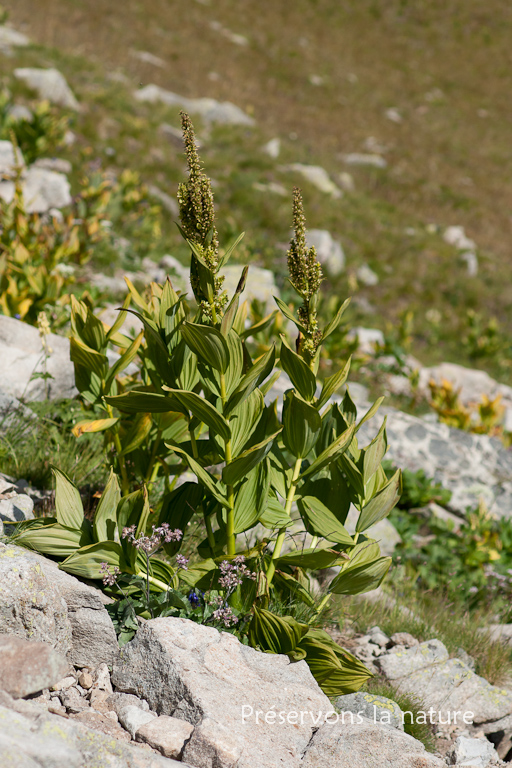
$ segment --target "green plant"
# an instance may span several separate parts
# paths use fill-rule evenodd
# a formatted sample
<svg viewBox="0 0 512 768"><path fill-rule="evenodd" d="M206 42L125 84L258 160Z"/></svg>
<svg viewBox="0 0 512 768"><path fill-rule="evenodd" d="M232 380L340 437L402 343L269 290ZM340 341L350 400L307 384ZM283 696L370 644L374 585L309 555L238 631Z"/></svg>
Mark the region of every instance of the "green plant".
<svg viewBox="0 0 512 768"><path fill-rule="evenodd" d="M17 145L22 153L27 164L31 164L41 156L53 154L64 145L66 133L69 129L70 119L50 105L49 101L44 100L37 103L30 117L13 117L11 111L14 105L7 91L3 91L0 95L0 139L9 140L14 136Z"/></svg>
<svg viewBox="0 0 512 768"><path fill-rule="evenodd" d="M403 485L401 497L397 503L397 508L405 510L423 507L431 502L435 502L441 505L447 505L451 498L451 492L443 487L427 476L424 470L413 471L406 469L402 471L402 479ZM384 469L388 477L392 476L397 469L391 461L385 460L383 464Z"/></svg>
<svg viewBox="0 0 512 768"><path fill-rule="evenodd" d="M357 410L347 390L341 403L331 398L347 380L350 362L325 380L318 396L316 378L322 344L339 327L346 301L323 330L318 321L319 289L323 274L314 248L306 248L304 215L299 190L294 193L294 233L288 254L290 282L302 302L296 314L278 297L278 308L299 331L294 350L281 338L280 365L292 382L279 408L277 400L267 405L264 400L277 376L275 342L254 361L245 342L260 326L245 328L246 310L238 304L249 270L244 268L234 296L228 297L223 289L222 269L241 237L226 252L220 249L215 223L211 186L198 157L192 125L187 115L182 116L189 173L188 182L179 186L181 230L191 252L191 284L197 307L193 316L184 296L175 293L169 279L164 286L153 285L146 299L128 282L130 293L113 328L106 328L84 304L73 300L71 352L79 391L95 412L96 419L76 426L75 432L103 430L116 449L124 494L142 479L152 487L159 478L191 471L198 480L167 491L155 504L157 522L185 532L193 516L202 516L206 536L196 549L199 557L180 578L191 587L209 591L221 582L221 564L243 557L258 580L243 583L228 597L230 610L251 614L247 638L264 651L288 653L292 658L305 657L323 688L330 693L355 690L369 674L360 663L314 626L333 594L358 594L378 587L389 569L390 558L382 557L377 543L364 533L393 509L402 490L399 470L388 480L381 464L387 448L385 423L369 446L360 449L357 439L359 427L376 413L380 400L357 422ZM120 543L81 544L74 536L74 551L61 566L90 578L98 578L97 561L91 562L91 553L123 572L140 575ZM340 569L307 625L267 610L273 595L314 605L307 572L334 566ZM117 333L127 312L135 313L145 329L134 341ZM288 531L298 519L309 537L306 548L285 550ZM251 548L239 550L237 537L261 524L266 532ZM351 502L359 512L355 535L350 535L344 525ZM145 461L143 469L125 460L134 441ZM145 505L137 523L136 536L147 535L148 519ZM106 353L110 344L122 348L120 359L110 368ZM26 531L24 540L40 548L40 531ZM166 591L164 580L153 575L149 582L156 591ZM137 373L121 377L129 362L137 360ZM123 499L148 498L144 486ZM128 309L132 300L138 310Z"/></svg>

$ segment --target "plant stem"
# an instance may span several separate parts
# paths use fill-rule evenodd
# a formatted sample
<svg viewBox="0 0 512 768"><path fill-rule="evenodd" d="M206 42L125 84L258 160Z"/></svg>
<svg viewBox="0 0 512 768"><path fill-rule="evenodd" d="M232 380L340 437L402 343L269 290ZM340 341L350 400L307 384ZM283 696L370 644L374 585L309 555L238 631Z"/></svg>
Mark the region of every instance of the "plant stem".
<svg viewBox="0 0 512 768"><path fill-rule="evenodd" d="M275 561L279 558L286 535L287 527L283 527L279 531L271 561L269 564L266 575L268 586L271 584L275 571ZM294 465L292 477L289 489L288 490L285 508L285 514L291 518L291 509L297 485L297 481L299 476L302 462L302 458L297 458Z"/></svg>
<svg viewBox="0 0 512 768"><path fill-rule="evenodd" d="M332 593L327 593L322 599L317 609L316 610L315 614L310 620L308 623L311 625L315 619L319 616L330 600Z"/></svg>
<svg viewBox="0 0 512 768"><path fill-rule="evenodd" d="M148 484L153 482L157 478L153 476L153 472L155 465L158 470L158 464L156 464L156 456L158 447L162 434L162 430L158 429L151 455L146 475L146 483Z"/></svg>
<svg viewBox="0 0 512 768"><path fill-rule="evenodd" d="M212 557L214 556L215 545L215 541L211 522L210 517L207 515L203 505L203 514L207 535L209 545ZM189 435L190 435L193 457L197 460L199 457L194 431L190 427L190 420L189 423Z"/></svg>
<svg viewBox="0 0 512 768"><path fill-rule="evenodd" d="M147 607L149 611L152 619L154 616L150 603L150 584L149 577L150 579L149 571L150 567L149 556L148 552L146 552L146 593Z"/></svg>
<svg viewBox="0 0 512 768"><path fill-rule="evenodd" d="M229 506L227 513L226 531L227 535L227 554L231 556L236 554L236 549L235 525L234 516L234 491L233 486L227 484L227 498ZM232 462L232 451L231 438L225 442L225 463L227 467ZM221 401L222 399L223 411L227 400L225 378L223 373L220 373Z"/></svg>
<svg viewBox="0 0 512 768"><path fill-rule="evenodd" d="M123 496L129 493L130 486L126 466L125 458L121 455L122 451L122 447L118 432L115 431L115 425L113 432L112 430L113 439L117 454L121 475L121 487ZM112 408L109 404L105 403L105 405L109 418L114 418Z"/></svg>

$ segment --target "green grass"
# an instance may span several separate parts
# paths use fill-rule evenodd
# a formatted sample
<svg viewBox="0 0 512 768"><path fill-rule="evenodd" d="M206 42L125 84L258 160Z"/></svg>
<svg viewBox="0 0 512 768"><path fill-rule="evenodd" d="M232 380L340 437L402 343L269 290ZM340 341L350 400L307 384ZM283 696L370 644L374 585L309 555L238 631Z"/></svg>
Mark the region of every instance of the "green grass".
<svg viewBox="0 0 512 768"><path fill-rule="evenodd" d="M158 129L163 121L178 126L178 110L134 101L132 91L150 81L187 96L210 96L231 101L256 116L255 129L198 126L206 168L217 183L215 189L223 244L244 229L248 233L238 259L271 267L284 287L285 255L277 246L289 239L290 200L254 190L252 183L274 181L290 189L296 182L302 184L309 227L327 228L341 239L347 255L347 272L326 284L327 296L354 295L369 300L376 310L370 317L354 306L348 320L383 328L408 308L416 313L413 352L428 364L447 359L485 368L501 378L509 377L511 283L502 276L510 266L508 247L512 193L508 175L511 69L495 63L508 61L512 13L505 0L491 0L483 10L478 0L406 3L401 0L336 3L331 0L298 0L291 11L286 3L245 4L242 14L237 0L219 0L214 4L128 1L121 6L113 0L6 0L13 25L24 29L37 44L8 60L5 78L14 93L29 95L8 77L11 66L57 66L66 76L84 107L73 123L78 142L63 153L74 163L76 181L85 162L115 171L127 167L139 171L143 179L174 195L185 168L182 153ZM503 343L501 353L475 360L459 341L468 332L466 310L473 308L501 320ZM293 174L281 172L280 166L293 161L324 165L334 178L349 169L356 189L335 202ZM456 251L441 240L444 226L460 223L479 246L480 273L469 279ZM386 148L387 169L346 167L342 154L365 151L369 135ZM170 215L163 215L161 240L148 255L170 252L185 259L187 255ZM374 288L357 285L354 271L365 261L379 273L380 283ZM248 47L235 46L210 28L211 20L248 37ZM276 135L282 139L282 154L275 162L261 152L261 145ZM167 62L162 69L135 59L132 50L147 50ZM440 330L433 329L426 312L435 307L441 314ZM397 108L404 118L398 125L384 115L389 106ZM320 86L310 84L311 73L325 78Z"/></svg>

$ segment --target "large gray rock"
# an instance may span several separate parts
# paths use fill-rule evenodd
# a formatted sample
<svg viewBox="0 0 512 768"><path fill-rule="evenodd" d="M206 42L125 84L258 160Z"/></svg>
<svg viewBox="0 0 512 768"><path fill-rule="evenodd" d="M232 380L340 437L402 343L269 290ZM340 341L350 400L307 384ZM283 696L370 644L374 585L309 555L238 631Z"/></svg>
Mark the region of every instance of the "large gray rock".
<svg viewBox="0 0 512 768"><path fill-rule="evenodd" d="M25 83L29 88L37 92L39 98L50 101L50 102L69 109L75 110L79 110L79 105L65 78L57 69L51 68L47 69L37 68L19 68L14 70L14 76Z"/></svg>
<svg viewBox="0 0 512 768"><path fill-rule="evenodd" d="M47 642L76 666L93 668L103 663L112 664L118 653L116 634L109 615L104 606L104 599L101 591L87 585L58 568L57 564L37 554L16 546L0 545L0 614L2 631Z"/></svg>
<svg viewBox="0 0 512 768"><path fill-rule="evenodd" d="M512 387L496 381L484 371L469 368L453 363L444 362L432 367L419 369L419 388L425 395L429 394L428 381L432 380L439 384L444 380L451 382L456 390L460 390L459 397L463 404L478 403L484 395L492 399L501 396L502 402L506 407L512 407Z"/></svg>
<svg viewBox="0 0 512 768"><path fill-rule="evenodd" d="M136 735L136 740L144 742L161 752L164 756L178 759L181 757L185 744L188 740L193 732L194 728L191 724L183 720L163 715L150 721L138 728Z"/></svg>
<svg viewBox="0 0 512 768"><path fill-rule="evenodd" d="M492 514L498 517L512 517L512 455L498 439L457 430L441 423L428 421L390 408L381 408L378 417L363 425L358 436L361 445L367 444L376 434L382 422L383 417L387 415L388 457L400 468L413 471L424 470L426 474L452 492L452 498L447 506L456 513L465 514L468 507L474 510L480 498L484 499Z"/></svg>
<svg viewBox="0 0 512 768"><path fill-rule="evenodd" d="M328 230L312 229L307 231L306 238L308 247L314 246L319 260L326 268L331 275L337 275L343 271L345 264L345 256L340 242L334 239Z"/></svg>
<svg viewBox="0 0 512 768"><path fill-rule="evenodd" d="M485 739L469 738L465 736L459 736L456 741L450 755L450 760L451 764L459 766L471 766L474 768L486 768L498 758L498 754L491 743Z"/></svg>
<svg viewBox="0 0 512 768"><path fill-rule="evenodd" d="M265 654L243 645L232 635L183 619L161 618L145 622L132 641L123 647L120 661L114 667L112 680L117 689L143 697L158 714L175 716L200 727L189 743L191 755L205 754L210 762L197 762L188 755L189 745L184 749L184 760L196 765L226 765L228 759L237 761L237 768L273 767L290 768L298 766L314 731L313 721L308 715L301 724L300 719L288 718L290 712L311 712L320 719L332 709L329 699L321 692L305 662L290 663L288 657ZM285 712L284 723L279 723L278 714ZM264 722L266 712L275 713ZM214 762L217 748L219 762ZM257 720L257 711L264 712Z"/></svg>
<svg viewBox="0 0 512 768"><path fill-rule="evenodd" d="M53 208L59 209L71 205L72 199L69 182L64 174L41 167L32 166L27 170L23 187L24 198L27 212L40 214L45 213Z"/></svg>
<svg viewBox="0 0 512 768"><path fill-rule="evenodd" d="M0 315L0 358L2 362L0 369L0 392L17 398L24 397L28 400L41 400L45 398L45 385L42 379L30 380L33 372L42 372L42 352L41 341L38 329L12 317ZM76 393L74 382L74 367L70 359L70 350L69 339L51 333L47 338L52 351L47 363L47 370L54 377L47 380L50 399L73 398Z"/></svg>
<svg viewBox="0 0 512 768"><path fill-rule="evenodd" d="M3 633L16 635L23 638L47 643L59 653L65 655L72 649L72 631L66 604L58 589L42 568L40 562L28 552L18 547L6 546L0 543L0 626Z"/></svg>
<svg viewBox="0 0 512 768"><path fill-rule="evenodd" d="M358 692L356 693L338 697L335 702L336 707L340 710L340 713L351 713L356 715L360 715L377 723L388 725L403 731L404 730L403 717L402 711L396 702L386 697L376 695L366 692Z"/></svg>
<svg viewBox="0 0 512 768"><path fill-rule="evenodd" d="M165 758L135 744L128 744L117 740L96 730L92 730L77 721L42 712L39 707L24 701L14 701L2 693L0 709L0 763L3 768L108 768L173 768L189 768L186 764Z"/></svg>
<svg viewBox="0 0 512 768"><path fill-rule="evenodd" d="M361 722L338 721L324 724L314 736L301 764L301 768L385 768L438 768L445 768L445 761L427 753L422 743L405 733L392 727L379 724L363 717Z"/></svg>
<svg viewBox="0 0 512 768"><path fill-rule="evenodd" d="M410 649L380 656L375 660L374 664L384 676L398 686L401 692L413 695L423 703L424 710L434 709L435 722L449 723L448 716L453 721L454 713L458 712L458 725L464 725L461 720L466 712L470 721L477 724L495 721L512 713L512 692L493 686L470 670L464 662L455 658L449 659L447 650L439 640L431 640Z"/></svg>
<svg viewBox="0 0 512 768"><path fill-rule="evenodd" d="M52 686L64 676L69 669L69 662L61 655L55 652L51 646L46 643L28 641L16 636L17 635L0 635L0 689L6 692L15 698L24 697Z"/></svg>
<svg viewBox="0 0 512 768"><path fill-rule="evenodd" d="M203 98L191 99L166 90L154 84L150 84L135 92L134 96L138 101L152 103L162 103L172 107L179 107L192 114L199 114L206 122L226 124L252 126L256 121L237 106L229 102L220 102L211 98Z"/></svg>

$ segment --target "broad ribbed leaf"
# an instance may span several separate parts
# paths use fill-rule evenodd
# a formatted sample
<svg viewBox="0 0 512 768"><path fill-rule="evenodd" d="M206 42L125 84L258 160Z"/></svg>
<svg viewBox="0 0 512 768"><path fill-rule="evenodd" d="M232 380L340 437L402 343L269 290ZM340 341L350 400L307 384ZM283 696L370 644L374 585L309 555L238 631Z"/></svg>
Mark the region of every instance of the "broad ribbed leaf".
<svg viewBox="0 0 512 768"><path fill-rule="evenodd" d="M350 357L344 368L326 379L323 384L322 390L319 398L315 406L320 409L325 405L336 392L346 382L350 370L351 360Z"/></svg>
<svg viewBox="0 0 512 768"><path fill-rule="evenodd" d="M286 565L308 569L319 569L332 567L334 565L345 562L340 553L332 549L309 548L300 550L293 551L279 557L276 561L276 566Z"/></svg>
<svg viewBox="0 0 512 768"><path fill-rule="evenodd" d="M238 405L230 414L230 425L232 437L232 453L236 457L241 449L243 448L254 432L264 409L264 401L263 397L259 391L255 390Z"/></svg>
<svg viewBox="0 0 512 768"><path fill-rule="evenodd" d="M285 394L283 409L283 441L285 446L295 457L304 458L308 455L316 443L320 433L321 425L321 417L315 408L296 396L293 391L289 391Z"/></svg>
<svg viewBox="0 0 512 768"><path fill-rule="evenodd" d="M54 522L54 523L28 527L20 533L16 535L15 541L23 546L30 548L40 553L56 557L65 558L81 547L91 543L91 539L85 528L81 530L73 528L69 528Z"/></svg>
<svg viewBox="0 0 512 768"><path fill-rule="evenodd" d="M104 355L86 346L82 341L75 337L71 337L70 342L70 358L75 365L82 366L88 370L94 372L100 379L104 379L107 374L108 368L108 358Z"/></svg>
<svg viewBox="0 0 512 768"><path fill-rule="evenodd" d="M305 496L298 501L298 507L302 517L310 530L316 535L323 537L329 541L341 544L350 545L354 544L353 539L345 528L337 518L319 499L309 496Z"/></svg>
<svg viewBox="0 0 512 768"><path fill-rule="evenodd" d="M286 654L294 652L309 628L307 624L301 624L290 616L278 616L266 610L255 607L253 617L250 624L248 634L250 646L257 647L264 651L277 654Z"/></svg>
<svg viewBox="0 0 512 768"><path fill-rule="evenodd" d="M228 485L235 485L238 481L244 477L266 457L272 446L273 441L279 432L276 433L250 448L242 453L229 464L224 467L222 474L223 481Z"/></svg>
<svg viewBox="0 0 512 768"><path fill-rule="evenodd" d="M156 393L133 390L129 392L121 395L105 398L106 402L116 407L120 410L127 413L162 413L172 411L181 411L182 409L179 402L175 398Z"/></svg>
<svg viewBox="0 0 512 768"><path fill-rule="evenodd" d="M276 497L268 496L264 512L260 515L259 520L265 528L272 530L288 526L290 523L290 518Z"/></svg>
<svg viewBox="0 0 512 768"><path fill-rule="evenodd" d="M133 421L131 427L127 433L121 437L122 451L117 455L125 456L138 448L147 438L151 430L153 422L150 413L139 413Z"/></svg>
<svg viewBox="0 0 512 768"><path fill-rule="evenodd" d="M55 504L57 521L63 526L69 528L81 529L84 519L84 513L79 490L66 474L57 468L52 466L52 470L56 483Z"/></svg>
<svg viewBox="0 0 512 768"><path fill-rule="evenodd" d="M300 330L303 334L307 334L306 328L299 322L297 318L293 312L284 301L279 298L274 296L274 299L283 315L289 320L294 323L298 330Z"/></svg>
<svg viewBox="0 0 512 768"><path fill-rule="evenodd" d="M312 400L315 394L317 384L315 375L310 368L301 357L291 350L286 343L283 336L282 341L280 357L281 366L287 374L303 399L308 401Z"/></svg>
<svg viewBox="0 0 512 768"><path fill-rule="evenodd" d="M270 479L267 462L263 462L249 473L246 480L235 489L234 520L235 533L240 533L253 527L257 522L262 511L265 507L269 491Z"/></svg>
<svg viewBox="0 0 512 768"><path fill-rule="evenodd" d="M106 419L86 420L76 423L72 430L72 434L76 437L80 437L83 433L94 433L104 431L115 425L119 420L119 418L104 418Z"/></svg>
<svg viewBox="0 0 512 768"><path fill-rule="evenodd" d="M316 458L307 469L302 472L299 479L303 479L316 473L340 457L349 446L353 437L355 428L352 426L341 435Z"/></svg>
<svg viewBox="0 0 512 768"><path fill-rule="evenodd" d="M387 441L385 429L387 417L386 417L377 435L367 448L364 450L363 469L364 483L367 484L371 477L375 474L383 459L387 449Z"/></svg>
<svg viewBox="0 0 512 768"><path fill-rule="evenodd" d="M231 438L231 431L228 423L222 414L209 402L199 395L193 392L185 392L180 390L163 387L175 398L180 402L183 407L190 411L198 420L203 422L226 441Z"/></svg>
<svg viewBox="0 0 512 768"><path fill-rule="evenodd" d="M100 542L106 540L114 540L115 536L117 517L117 507L121 496L117 477L111 469L110 475L95 512L93 528L95 541Z"/></svg>
<svg viewBox="0 0 512 768"><path fill-rule="evenodd" d="M367 421L373 417L381 405L385 398L383 397L378 398L376 402L372 405L360 421L357 426L358 431L362 425Z"/></svg>
<svg viewBox="0 0 512 768"><path fill-rule="evenodd" d="M266 353L259 358L242 378L239 384L230 396L224 412L228 417L232 410L269 376L274 367L275 361L275 348L273 345Z"/></svg>
<svg viewBox="0 0 512 768"><path fill-rule="evenodd" d="M211 326L202 325L186 322L181 325L181 332L189 348L206 364L211 366L222 373L225 373L229 364L229 352L226 340L221 333Z"/></svg>
<svg viewBox="0 0 512 768"><path fill-rule="evenodd" d="M345 301L332 320L328 324L324 330L322 338L322 342L331 334L337 329L341 321L342 316L348 306L350 302L350 298L345 300Z"/></svg>
<svg viewBox="0 0 512 768"><path fill-rule="evenodd" d="M400 470L397 470L386 486L376 494L373 498L362 510L357 523L356 528L356 532L362 532L368 529L387 516L391 510L395 507L402 493L402 483Z"/></svg>
<svg viewBox="0 0 512 768"><path fill-rule="evenodd" d="M110 392L110 387L116 376L120 373L130 364L137 354L139 348L145 333L141 332L130 345L127 350L123 353L110 370L105 383L105 391L106 393Z"/></svg>
<svg viewBox="0 0 512 768"><path fill-rule="evenodd" d="M112 568L116 566L124 573L135 573L136 571L127 561L124 556L123 549L119 543L112 541L105 541L83 547L73 554L68 557L59 567L66 572L71 573L82 578L95 579L102 579L104 574L101 568L102 563L106 563Z"/></svg>
<svg viewBox="0 0 512 768"><path fill-rule="evenodd" d="M221 505L228 509L231 507L214 477L201 467L197 461L178 446L166 444L166 446L180 455L186 462L189 466L191 470L196 476L198 480Z"/></svg>
<svg viewBox="0 0 512 768"><path fill-rule="evenodd" d="M359 690L366 680L372 676L368 669L354 656L333 641L331 637L324 631L313 627L302 640L298 646L306 652L305 658L314 677L326 695L332 699L338 696L348 694Z"/></svg>
<svg viewBox="0 0 512 768"><path fill-rule="evenodd" d="M377 588L383 581L388 571L391 564L391 557L381 557L368 563L353 567L348 566L338 574L329 586L329 590L335 594L348 595L354 595L364 593Z"/></svg>

